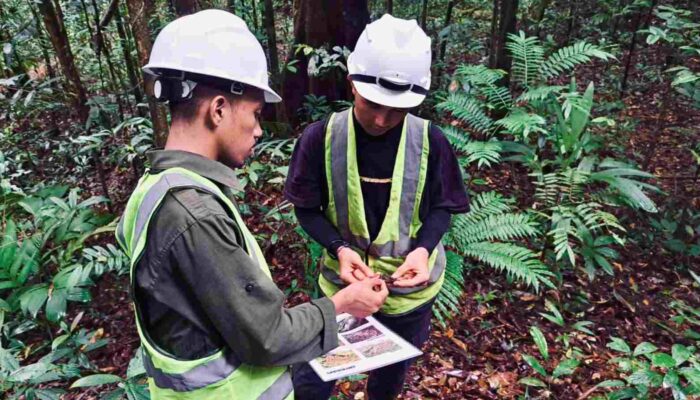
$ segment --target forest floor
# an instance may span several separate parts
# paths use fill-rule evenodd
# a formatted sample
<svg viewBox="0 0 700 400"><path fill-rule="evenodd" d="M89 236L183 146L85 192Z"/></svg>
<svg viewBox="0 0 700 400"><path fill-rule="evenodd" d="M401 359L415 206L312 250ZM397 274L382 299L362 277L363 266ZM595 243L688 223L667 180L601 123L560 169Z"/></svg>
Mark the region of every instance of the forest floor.
<svg viewBox="0 0 700 400"><path fill-rule="evenodd" d="M700 260L678 257L663 248L660 239L645 239L644 233L650 229L645 217L635 213L619 215L631 227L628 241L615 264L615 276L601 276L591 283L582 271L565 271L562 289L534 294L490 269L475 268L467 272L463 311L444 329L435 324L423 355L410 371L402 398L477 399L516 398L526 392L518 380L535 374L522 359L524 354L537 355L538 351L529 334L530 327L536 325L543 331L550 346L550 359L542 364L549 372L567 352L577 348L583 355L583 361L574 375L548 381L548 388L537 392L540 398L567 399L585 399L597 393L592 391L597 382L620 377L615 365L608 362L616 355L606 345L612 337L622 337L632 346L647 340L667 352L674 343L690 344L681 334L690 325L677 325L668 319L679 312L672 302L683 301L694 307L700 306L700 295L690 275L678 265L700 266ZM684 207L700 210L700 185L693 178L695 169L691 154L686 150L691 143L700 141L700 111L683 104L679 96L669 90L666 83L644 84L644 89L632 88L621 105L609 107L607 116L619 122L617 133L609 145L622 150L627 157L661 178L651 181L666 193L654 196L661 210L675 210ZM91 360L105 373L124 374L138 343L128 292L128 277L105 275L93 290L94 301L87 305L75 307L72 313L86 312L80 325L88 329L102 329L104 337L111 339L109 345L90 354ZM308 261L300 238L289 225L283 239L265 249L276 282L282 290L289 288L294 280L305 282L304 268ZM512 170L497 168L480 176L489 183L487 190L498 189L526 204L532 191L523 173L516 179L509 176ZM129 171L113 171L108 178L111 195L121 202L115 211L119 213L136 181ZM247 204L278 205L283 201L279 187L247 193ZM562 310L566 325L561 327L541 318L545 298L566 306ZM337 384L339 398L361 398L364 381ZM270 226L257 215L247 220L254 233L265 235ZM72 390L65 398L76 399L97 398L98 389ZM573 329L572 324L590 320L591 335ZM290 296L289 305L309 300L307 295L298 291ZM605 67L597 66L584 72L599 78L608 73ZM101 193L95 181L85 180L84 187L97 195ZM641 71L636 71L629 79L633 82L645 82ZM614 93L605 94L610 100L614 105ZM656 55L647 52L647 61ZM624 130L622 120L630 122Z"/></svg>

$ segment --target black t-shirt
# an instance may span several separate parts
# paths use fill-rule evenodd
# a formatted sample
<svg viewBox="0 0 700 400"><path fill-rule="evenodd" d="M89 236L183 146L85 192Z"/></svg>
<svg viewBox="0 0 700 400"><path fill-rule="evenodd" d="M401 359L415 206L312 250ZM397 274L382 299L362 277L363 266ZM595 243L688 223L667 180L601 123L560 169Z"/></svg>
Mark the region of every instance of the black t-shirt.
<svg viewBox="0 0 700 400"><path fill-rule="evenodd" d="M463 213L469 211L469 200L464 186L460 167L451 146L438 127L431 124L429 131L429 152L426 182L418 214L425 223L418 234L418 242L430 250L435 246L447 228L445 221L449 222L449 214ZM299 209L313 210L321 211L328 205L328 192L325 167L325 129L326 121L319 121L308 126L298 141L292 157L285 189L285 197ZM356 137L358 168L361 177L383 179L392 178L396 158L403 124L399 124L381 136L368 135L353 115ZM365 208L365 214L371 239L376 238L386 214L390 198L391 183L379 183L362 181L361 185ZM328 237L317 238L313 233L308 232L322 244L328 243ZM304 221L300 219L301 224L306 228ZM433 219L439 220L433 225ZM335 230L334 236L339 236Z"/></svg>

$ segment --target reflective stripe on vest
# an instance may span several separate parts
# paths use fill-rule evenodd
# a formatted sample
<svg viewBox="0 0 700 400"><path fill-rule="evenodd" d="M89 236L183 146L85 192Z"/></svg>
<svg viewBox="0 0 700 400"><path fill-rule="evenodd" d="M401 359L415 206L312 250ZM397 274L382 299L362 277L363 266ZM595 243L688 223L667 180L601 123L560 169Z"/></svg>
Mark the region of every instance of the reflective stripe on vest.
<svg viewBox="0 0 700 400"><path fill-rule="evenodd" d="M264 400L279 400L287 398L293 393L290 373L283 368L254 367L242 364L231 351L220 351L211 356L198 360L179 361L158 350L148 336L147 332L142 329L138 306L135 306L137 326L140 338L145 348L143 352L144 366L148 374L153 398L157 399L160 390L177 392L180 397L188 399L194 398L199 399L221 398L221 392L230 394L235 393L250 393L240 398L256 398ZM245 242L246 251L254 262L269 276L269 271L260 251L252 236L244 225L235 206L215 184L192 172L177 167L152 176L147 175L139 182L135 194L141 189L141 197L132 195L124 215L117 226L116 237L131 259L132 288L135 283L135 267L141 254L133 254L143 252L143 243L149 223L166 194L173 189L192 188L211 194L223 202L232 215L238 232ZM154 364L152 357L162 365L171 365L177 372L184 369L176 363L196 364L183 372L174 373ZM258 390L251 390L256 382L261 382ZM233 379L222 385L216 384L227 379ZM164 393L163 396L170 399L171 395ZM135 204L130 204L134 198Z"/></svg>
<svg viewBox="0 0 700 400"><path fill-rule="evenodd" d="M127 244L134 250L137 242L143 233L143 231L153 212L167 192L174 189L193 188L206 192L217 198L221 196L208 186L189 177L178 173L163 173L157 183L152 186L144 197L138 210L131 242ZM251 257L256 266L260 267L257 257L254 254L254 248L255 244L250 242L252 239L241 233L241 235L246 242L246 246ZM122 221L120 221L117 234L125 243L126 241L123 231ZM119 227L122 228L121 232Z"/></svg>
<svg viewBox="0 0 700 400"><path fill-rule="evenodd" d="M407 113L404 123L399 151L396 161L394 176L396 176L396 168L401 168L401 186L395 187L399 182L392 181L389 209L377 238L371 244L365 216L363 200L359 182L350 191L350 182L359 181L359 176L349 176L350 167L357 169L357 165L351 166L351 162L356 163L356 149L352 116L352 108L332 115L329 120L325 139L330 141L325 157L331 160L327 164L330 196L328 214L330 220L337 228L342 238L358 249L372 257L401 259L405 257L416 245L417 239L411 236L418 223L418 210L425 182L421 180L421 168L427 169L427 159L424 155L429 145L427 134L428 122ZM437 282L443 274L446 263L443 246L440 242L436 248L437 256L429 277L428 285ZM338 286L344 286L337 272L322 265L321 272L326 279ZM398 201L398 224L396 232L387 232L386 224L392 224L388 217L395 207ZM426 286L408 288L391 287L391 292L395 294L408 294L422 291ZM389 235L395 240L382 241ZM399 165L400 161L403 155L403 165ZM350 209L357 210L351 215Z"/></svg>
<svg viewBox="0 0 700 400"><path fill-rule="evenodd" d="M154 379L155 383L158 387L171 389L178 392L191 391L205 387L226 378L237 369L240 363L230 352L228 356L216 358L208 362L183 373L175 374L165 372L154 366L147 351L144 351L143 357L144 367L149 376Z"/></svg>
<svg viewBox="0 0 700 400"><path fill-rule="evenodd" d="M399 233L398 240L380 244L369 242L369 238L353 234L350 227L348 180L348 132L352 117L350 109L333 115L330 122L332 131L331 142L331 164L333 188L333 196L335 203L337 227L341 235L345 240L359 248L364 249L369 248L368 254L377 257L403 257L415 246L415 238L411 238L410 229L416 203L416 197L419 190L418 185L425 126L426 121L407 113L405 122L406 138L403 171L403 178L399 208Z"/></svg>

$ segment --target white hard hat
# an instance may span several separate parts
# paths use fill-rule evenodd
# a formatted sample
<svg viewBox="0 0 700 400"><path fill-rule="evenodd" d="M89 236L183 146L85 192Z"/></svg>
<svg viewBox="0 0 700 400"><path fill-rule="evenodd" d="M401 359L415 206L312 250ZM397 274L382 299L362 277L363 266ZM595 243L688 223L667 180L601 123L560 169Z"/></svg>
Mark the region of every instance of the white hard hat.
<svg viewBox="0 0 700 400"><path fill-rule="evenodd" d="M196 74L244 84L264 90L266 102L279 102L282 98L269 87L266 57L261 45L242 19L226 11L212 9L202 11L176 19L164 27L158 35L153 46L148 64L142 68L151 75L161 75L164 69L183 73L183 79L188 79L186 73Z"/></svg>
<svg viewBox="0 0 700 400"><path fill-rule="evenodd" d="M356 89L362 97L376 103L392 107L405 108L415 107L423 101L429 90L431 81L431 40L418 25L415 20L404 20L385 14L378 20L367 25L358 40L354 50L348 58L349 77L353 82Z"/></svg>

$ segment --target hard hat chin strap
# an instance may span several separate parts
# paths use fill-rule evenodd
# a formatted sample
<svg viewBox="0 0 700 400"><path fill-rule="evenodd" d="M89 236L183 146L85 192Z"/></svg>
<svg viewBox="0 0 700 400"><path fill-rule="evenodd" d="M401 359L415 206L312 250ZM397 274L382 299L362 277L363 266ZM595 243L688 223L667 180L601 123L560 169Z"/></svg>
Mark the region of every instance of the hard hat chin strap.
<svg viewBox="0 0 700 400"><path fill-rule="evenodd" d="M358 74L350 74L349 77L352 81L375 84L388 90L399 92L404 92L409 91L423 95L427 95L429 91L421 86L411 83L402 83L392 82L391 80L377 76Z"/></svg>

